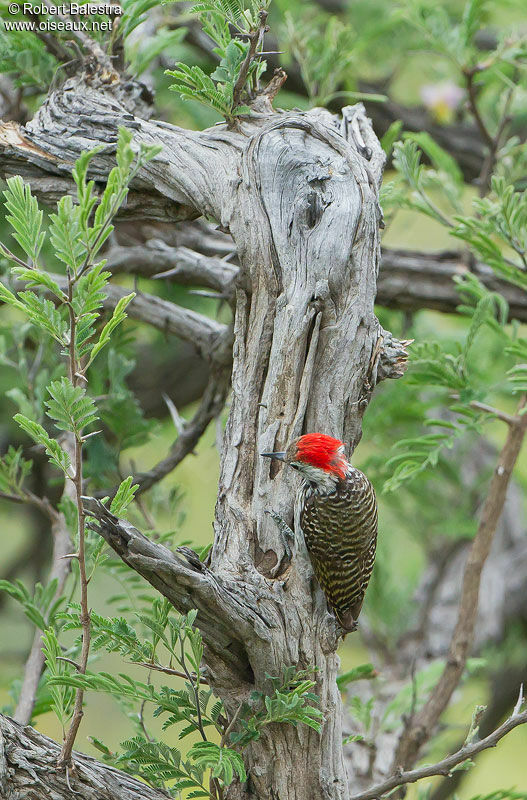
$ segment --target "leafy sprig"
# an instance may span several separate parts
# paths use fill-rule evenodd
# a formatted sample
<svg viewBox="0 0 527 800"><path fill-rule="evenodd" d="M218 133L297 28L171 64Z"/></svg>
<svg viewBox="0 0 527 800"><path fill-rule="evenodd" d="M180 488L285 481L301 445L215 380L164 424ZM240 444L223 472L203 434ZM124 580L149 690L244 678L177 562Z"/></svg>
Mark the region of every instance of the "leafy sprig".
<svg viewBox="0 0 527 800"><path fill-rule="evenodd" d="M168 88L178 92L183 100L195 100L214 109L230 123L237 116L250 113L250 107L240 99L244 94L247 101L251 98L266 67L266 62L258 57L263 47L263 35L265 31L265 21L270 0L242 2L238 0L206 0L196 3L192 10L197 14L205 33L209 35L215 44L214 51L220 58L220 65L209 75L198 65L189 66L182 62L177 62L174 69L164 72L177 80ZM230 29L235 31L234 37Z"/></svg>

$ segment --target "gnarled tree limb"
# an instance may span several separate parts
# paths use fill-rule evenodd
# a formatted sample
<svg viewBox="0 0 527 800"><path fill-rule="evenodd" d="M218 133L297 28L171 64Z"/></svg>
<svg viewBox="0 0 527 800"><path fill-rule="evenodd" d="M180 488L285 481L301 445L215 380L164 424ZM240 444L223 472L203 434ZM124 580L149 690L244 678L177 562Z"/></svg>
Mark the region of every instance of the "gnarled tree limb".
<svg viewBox="0 0 527 800"><path fill-rule="evenodd" d="M454 251L425 252L404 250L382 247L376 298L377 304L395 309L414 311L428 309L454 314L462 301L453 279L469 274L475 275L488 289L504 296L510 307L510 318L527 321L527 293L509 282L499 279L489 267L479 261L467 267L460 252ZM232 245L223 233L205 228L196 221L186 224L175 236L189 242L189 246L172 245L159 238L148 238L144 245L114 245L105 255L108 259L108 267L115 273L130 272L152 277L164 272L167 278L186 285L198 285L213 289L228 298L238 271L236 258L230 263L217 256L232 253Z"/></svg>
<svg viewBox="0 0 527 800"><path fill-rule="evenodd" d="M86 800L102 800L107 797L116 800L167 800L167 794L163 791L155 789L127 774L80 752L74 752L74 767L67 775L65 770L57 768L56 763L61 747L51 739L28 726L23 726L0 713L0 795L3 800Z"/></svg>
<svg viewBox="0 0 527 800"><path fill-rule="evenodd" d="M178 336L181 340L191 342L203 358L213 361L216 353L221 352L221 361L225 361L225 345L230 342L230 332L228 326L199 313L153 295L139 291L127 307L127 316L150 325L164 332ZM115 284L108 284L105 289L103 307L111 312L122 298L130 294L129 290ZM66 286L66 279L61 275L50 273L50 275L62 289ZM25 288L24 282L17 282L17 289Z"/></svg>
<svg viewBox="0 0 527 800"><path fill-rule="evenodd" d="M84 498L85 510L96 519L90 526L99 533L125 563L141 575L182 613L186 613L192 609L198 609L197 624L203 635L208 648L219 659L240 675L250 676L250 668L244 644L248 637L248 631L267 640L274 623L272 618L266 617L257 588L248 584L238 584L217 578L192 550L186 547L178 548L175 554L162 545L149 539L128 522L119 519L94 498Z"/></svg>
<svg viewBox="0 0 527 800"><path fill-rule="evenodd" d="M473 273L490 291L497 292L504 296L509 305L510 317L522 321L527 321L527 293L509 282L499 279L491 269L480 261L468 268L464 262L460 253L453 251L431 252L420 252L383 248L378 280L377 303L390 308L414 311L424 308L455 314L458 305L462 302L460 294L456 289L454 278Z"/></svg>

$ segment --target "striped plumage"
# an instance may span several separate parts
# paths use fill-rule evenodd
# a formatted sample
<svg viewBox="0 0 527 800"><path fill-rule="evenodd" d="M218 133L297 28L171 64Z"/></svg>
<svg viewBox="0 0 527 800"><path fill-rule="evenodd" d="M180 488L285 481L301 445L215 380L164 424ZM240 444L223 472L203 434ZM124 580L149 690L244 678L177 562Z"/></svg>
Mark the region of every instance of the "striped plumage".
<svg viewBox="0 0 527 800"><path fill-rule="evenodd" d="M327 494L319 491L311 483L305 483L300 491L300 524L316 577L329 603L344 628L353 629L360 612L374 564L377 535L377 507L374 489L365 475L357 469L350 468L345 478L338 481L333 492Z"/></svg>
<svg viewBox="0 0 527 800"><path fill-rule="evenodd" d="M347 631L355 629L374 564L377 535L377 506L374 489L365 475L350 465L344 457L344 444L338 440L323 434L314 433L301 436L284 452L262 454L279 459L300 472L304 480L298 494L295 509L295 524L303 533L316 578L343 628Z"/></svg>

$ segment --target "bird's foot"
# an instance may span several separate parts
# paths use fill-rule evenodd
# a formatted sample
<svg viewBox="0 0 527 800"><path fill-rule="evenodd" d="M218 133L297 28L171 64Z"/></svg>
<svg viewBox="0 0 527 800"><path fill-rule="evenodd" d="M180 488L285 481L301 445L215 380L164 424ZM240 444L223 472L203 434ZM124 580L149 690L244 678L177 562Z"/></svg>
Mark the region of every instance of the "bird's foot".
<svg viewBox="0 0 527 800"><path fill-rule="evenodd" d="M338 635L342 637L343 640L348 633L352 633L358 629L358 624L357 620L353 618L352 614L348 611L349 612L339 613L335 612L336 622L337 620L337 626L339 630Z"/></svg>
<svg viewBox="0 0 527 800"><path fill-rule="evenodd" d="M285 553L288 559L291 560L292 556L292 551L291 546L295 538L294 532L292 530L282 517L277 512L271 511L265 511L274 520L281 535Z"/></svg>

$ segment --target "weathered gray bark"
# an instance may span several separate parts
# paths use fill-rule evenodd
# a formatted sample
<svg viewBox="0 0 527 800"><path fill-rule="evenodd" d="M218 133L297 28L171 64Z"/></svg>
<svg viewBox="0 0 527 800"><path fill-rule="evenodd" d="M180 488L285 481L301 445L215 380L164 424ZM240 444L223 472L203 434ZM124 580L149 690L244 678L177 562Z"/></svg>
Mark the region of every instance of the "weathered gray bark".
<svg viewBox="0 0 527 800"><path fill-rule="evenodd" d="M425 308L448 313L455 313L458 306L462 304L462 297L456 289L455 278L461 278L467 275L474 275L491 291L500 293L509 302L509 319L517 319L523 322L527 321L527 293L519 287L497 277L491 268L480 262L476 262L469 267L464 262L461 253L453 251L431 252L429 253L383 248L379 273L376 302L389 308L414 311Z"/></svg>
<svg viewBox="0 0 527 800"><path fill-rule="evenodd" d="M103 180L112 166L118 125L132 127L137 141L164 144L164 152L143 170L134 189L156 209L169 207L172 218L212 215L232 234L241 264L236 291L232 384L233 399L225 436L210 569L186 553L187 562L142 538L138 532L103 513L102 533L122 557L183 611L196 606L206 645L206 662L211 682L231 717L253 689L269 690L265 674L280 675L285 667L316 668L317 687L324 716L322 735L304 726L273 725L244 752L250 781L230 787L229 800L344 800L349 796L341 742L341 700L335 681L338 666L336 627L319 588L313 583L309 559L299 544L290 564L280 534L265 512L274 509L291 523L296 477L277 472L258 453L283 447L294 435L316 429L345 439L352 453L361 436L361 419L377 380L402 374L406 357L404 347L381 329L373 311L379 255L379 212L377 194L385 158L360 105L346 110L342 121L323 111L262 114L230 131L224 125L199 133L132 117L110 91L71 82L51 97L24 131L14 129L1 159L5 171L19 171L22 158L27 175L41 172L34 185L39 192L50 191L51 175L65 175L80 152L104 141L109 145L94 161L94 178Z"/></svg>
<svg viewBox="0 0 527 800"><path fill-rule="evenodd" d="M60 751L60 746L52 740L29 727L24 727L0 714L0 797L4 800L86 800L166 800L167 794L152 788L121 771L100 763L92 757L74 751L74 766L67 776L65 770L58 770L56 764Z"/></svg>

